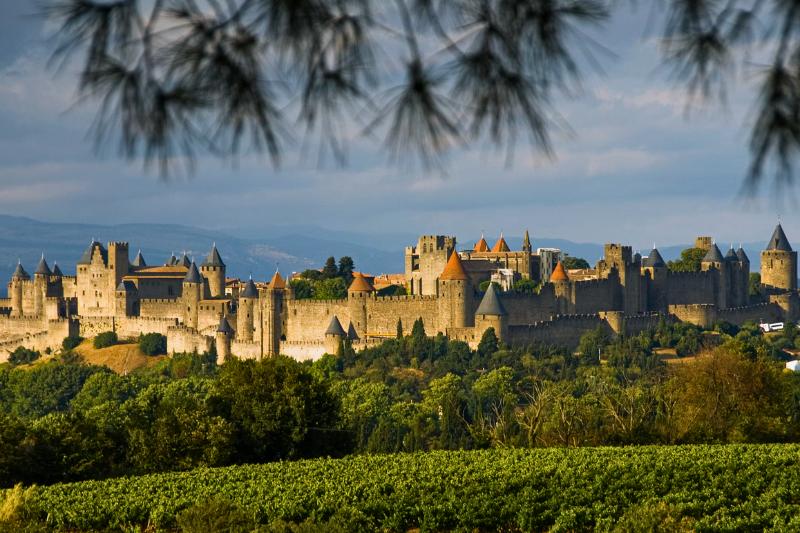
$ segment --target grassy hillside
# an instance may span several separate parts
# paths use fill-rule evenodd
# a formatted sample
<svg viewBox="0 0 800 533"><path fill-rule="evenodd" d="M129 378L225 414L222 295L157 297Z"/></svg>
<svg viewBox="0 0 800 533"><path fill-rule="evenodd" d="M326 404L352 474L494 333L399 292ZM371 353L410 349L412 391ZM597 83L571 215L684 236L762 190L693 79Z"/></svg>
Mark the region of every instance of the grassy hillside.
<svg viewBox="0 0 800 533"><path fill-rule="evenodd" d="M280 523L305 523L309 531L326 524L331 530L441 531L446 530L621 530L797 530L800 526L800 471L797 465L800 445L701 446L462 451L366 456L230 467L32 488L26 494L5 492L18 502L16 516L27 516L55 528L74 530L100 529L149 524L161 528L190 524L209 523L215 519L234 520L249 526Z"/></svg>
<svg viewBox="0 0 800 533"><path fill-rule="evenodd" d="M98 349L94 348L91 338L82 342L74 351L81 355L84 361L89 364L107 367L119 374L124 374L140 368L154 366L167 356L148 356L140 350L138 343L126 343Z"/></svg>

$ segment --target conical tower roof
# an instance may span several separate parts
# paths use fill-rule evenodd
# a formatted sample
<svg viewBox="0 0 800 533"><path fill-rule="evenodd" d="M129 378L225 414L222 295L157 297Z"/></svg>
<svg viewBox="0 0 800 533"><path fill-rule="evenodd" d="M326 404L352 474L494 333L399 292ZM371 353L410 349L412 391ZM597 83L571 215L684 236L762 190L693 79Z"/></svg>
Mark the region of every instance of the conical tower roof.
<svg viewBox="0 0 800 533"><path fill-rule="evenodd" d="M188 268L190 265L194 263L194 261L190 261L190 260L186 254L187 253L183 253L181 257L176 263L176 265L184 266Z"/></svg>
<svg viewBox="0 0 800 533"><path fill-rule="evenodd" d="M221 333L225 333L226 335L230 335L234 333L234 332L225 316L221 315L219 325L218 324L217 332Z"/></svg>
<svg viewBox="0 0 800 533"><path fill-rule="evenodd" d="M286 289L286 284L280 273L276 270L269 284L269 288L273 290L282 289Z"/></svg>
<svg viewBox="0 0 800 533"><path fill-rule="evenodd" d="M666 266L664 261L657 248L653 248L650 253L644 261L643 259L643 266L657 268Z"/></svg>
<svg viewBox="0 0 800 533"><path fill-rule="evenodd" d="M334 315L331 320L328 327L325 332L325 335L332 335L341 337L345 337L346 333L337 317Z"/></svg>
<svg viewBox="0 0 800 533"><path fill-rule="evenodd" d="M463 265L457 252L454 249L444 269L438 278L445 281L450 280L467 280L468 277Z"/></svg>
<svg viewBox="0 0 800 533"><path fill-rule="evenodd" d="M491 250L491 252L509 252L510 249L504 238L502 234L498 240L494 245Z"/></svg>
<svg viewBox="0 0 800 533"><path fill-rule="evenodd" d="M749 258L745 252L745 250L740 246L736 252L737 257L740 262L744 262L749 263Z"/></svg>
<svg viewBox="0 0 800 533"><path fill-rule="evenodd" d="M176 257L173 252L166 262L166 266L174 266L178 264L178 261Z"/></svg>
<svg viewBox="0 0 800 533"><path fill-rule="evenodd" d="M702 262L706 263L710 262L723 263L724 259L721 252L716 244L712 244L704 257L703 256Z"/></svg>
<svg viewBox="0 0 800 533"><path fill-rule="evenodd" d="M185 277L183 281L185 283L202 283L203 281L195 263L191 261L189 268Z"/></svg>
<svg viewBox="0 0 800 533"><path fill-rule="evenodd" d="M489 250L488 244L485 239L483 235L481 235L481 237L479 241L477 241L473 249L474 252L488 252Z"/></svg>
<svg viewBox="0 0 800 533"><path fill-rule="evenodd" d="M532 248L529 233L530 232L526 229L524 234L523 243L523 250L529 251Z"/></svg>
<svg viewBox="0 0 800 533"><path fill-rule="evenodd" d="M724 259L729 262L738 262L739 260L737 255L736 252L732 246L730 247L724 258Z"/></svg>
<svg viewBox="0 0 800 533"><path fill-rule="evenodd" d="M146 267L147 265L143 256L141 250L138 250L137 254L133 261L130 265L137 267Z"/></svg>
<svg viewBox="0 0 800 533"><path fill-rule="evenodd" d="M791 252L792 250L791 246L788 240L780 223L776 227L768 244L766 250L777 250Z"/></svg>
<svg viewBox="0 0 800 533"><path fill-rule="evenodd" d="M19 261L18 264L12 276L12 279L29 280L30 278L29 274L25 270Z"/></svg>
<svg viewBox="0 0 800 533"><path fill-rule="evenodd" d="M484 296L476 312L477 315L484 315L503 316L507 315L507 312L502 304L499 296L496 291L494 283L490 283Z"/></svg>
<svg viewBox="0 0 800 533"><path fill-rule="evenodd" d="M63 274L56 261L54 264L52 271L52 275L55 276L59 277L63 277Z"/></svg>
<svg viewBox="0 0 800 533"><path fill-rule="evenodd" d="M356 340L360 339L353 324L352 321L349 323L347 335L348 333L348 338L352 340Z"/></svg>
<svg viewBox="0 0 800 533"><path fill-rule="evenodd" d="M250 298L258 298L258 292L256 287L251 277L245 285L245 287L239 297Z"/></svg>
<svg viewBox="0 0 800 533"><path fill-rule="evenodd" d="M367 278L360 274L355 274L352 282L347 291L354 292L371 292L376 290L374 288Z"/></svg>
<svg viewBox="0 0 800 533"><path fill-rule="evenodd" d="M44 253L41 258L35 271L35 274L40 275L44 275L49 276L53 274L49 267L45 259Z"/></svg>
<svg viewBox="0 0 800 533"><path fill-rule="evenodd" d="M209 253L204 261L201 266L204 267L223 267L225 266L214 242Z"/></svg>
<svg viewBox="0 0 800 533"><path fill-rule="evenodd" d="M95 246L99 247L105 261L105 256L106 252L103 246L96 240L92 239L89 246L84 252L81 257L76 264L90 264Z"/></svg>
<svg viewBox="0 0 800 533"><path fill-rule="evenodd" d="M569 278L565 270L561 261L559 261L556 266L551 275L549 281L554 283L559 282L569 281Z"/></svg>

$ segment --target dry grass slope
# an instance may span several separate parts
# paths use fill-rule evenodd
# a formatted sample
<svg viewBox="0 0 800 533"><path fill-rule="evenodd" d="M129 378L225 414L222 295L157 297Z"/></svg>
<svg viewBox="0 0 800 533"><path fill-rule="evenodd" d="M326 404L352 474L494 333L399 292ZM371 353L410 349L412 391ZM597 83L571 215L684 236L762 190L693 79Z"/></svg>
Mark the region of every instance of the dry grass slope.
<svg viewBox="0 0 800 533"><path fill-rule="evenodd" d="M147 356L140 350L137 343L121 344L99 349L94 349L91 339L86 339L74 351L81 355L86 363L105 366L119 374L124 374L139 368L153 366L167 356Z"/></svg>

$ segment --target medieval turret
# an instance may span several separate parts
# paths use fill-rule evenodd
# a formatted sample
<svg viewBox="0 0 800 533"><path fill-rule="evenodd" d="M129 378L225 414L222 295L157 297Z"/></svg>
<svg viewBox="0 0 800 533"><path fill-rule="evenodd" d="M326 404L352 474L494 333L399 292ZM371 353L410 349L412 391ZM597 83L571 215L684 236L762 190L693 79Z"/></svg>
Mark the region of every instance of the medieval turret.
<svg viewBox="0 0 800 533"><path fill-rule="evenodd" d="M215 344L217 355L217 364L219 365L225 362L231 355L231 339L234 333L234 332L225 316L221 314L219 324L216 330L215 340Z"/></svg>
<svg viewBox="0 0 800 533"><path fill-rule="evenodd" d="M491 252L495 253L510 252L510 249L501 232L501 234L499 238L494 245L491 250Z"/></svg>
<svg viewBox="0 0 800 533"><path fill-rule="evenodd" d="M326 353L331 354L337 354L340 343L347 337L347 333L344 330L337 316L334 315L331 320L325 332L325 345Z"/></svg>
<svg viewBox="0 0 800 533"><path fill-rule="evenodd" d="M488 252L489 248L488 244L485 239L483 234L481 234L481 238L476 243L473 249L474 252Z"/></svg>
<svg viewBox="0 0 800 533"><path fill-rule="evenodd" d="M142 254L141 250L138 250L137 254L131 264L131 266L139 268L146 267L147 265L145 260Z"/></svg>
<svg viewBox="0 0 800 533"><path fill-rule="evenodd" d="M203 296L203 290L204 284L203 279L198 270L196 264L192 261L185 277L182 283L182 298L184 306L184 322L188 327L198 329L198 324L199 306Z"/></svg>
<svg viewBox="0 0 800 533"><path fill-rule="evenodd" d="M265 355L273 356L280 354L280 346L282 331L282 315L286 289L286 284L280 273L276 270L272 278L266 291L265 297L262 301L262 336Z"/></svg>
<svg viewBox="0 0 800 533"><path fill-rule="evenodd" d="M458 253L454 250L439 278L439 311L440 331L446 333L447 328L463 328L474 325L474 317L471 316L473 289L468 276Z"/></svg>
<svg viewBox="0 0 800 533"><path fill-rule="evenodd" d="M716 295L715 302L719 309L723 309L729 307L729 301L728 301L730 282L730 271L729 264L723 256L717 245L713 243L701 261L701 271L715 271L717 276L715 284L715 291Z"/></svg>
<svg viewBox="0 0 800 533"><path fill-rule="evenodd" d="M244 289L239 295L239 302L237 314L237 339L241 341L249 342L253 340L255 318L254 313L256 304L259 296L258 291L251 277L245 285Z"/></svg>
<svg viewBox="0 0 800 533"><path fill-rule="evenodd" d="M11 301L11 316L19 317L23 316L23 288L25 283L30 281L30 277L19 261L18 264L12 276L11 281L9 294Z"/></svg>
<svg viewBox="0 0 800 533"><path fill-rule="evenodd" d="M793 250L780 223L775 229L765 249L761 254L761 283L766 292L771 293L785 291L794 291L797 287L797 252Z"/></svg>
<svg viewBox="0 0 800 533"><path fill-rule="evenodd" d="M351 324L358 337L366 337L367 329L367 318L368 314L367 309L368 301L374 297L376 291L368 279L361 274L356 274L348 289L348 305L350 316Z"/></svg>
<svg viewBox="0 0 800 533"><path fill-rule="evenodd" d="M495 285L490 283L475 313L475 326L479 333L482 333L490 327L494 328L495 333L500 341L507 341L508 331L508 314L495 288Z"/></svg>
<svg viewBox="0 0 800 533"><path fill-rule="evenodd" d="M222 260L214 242L208 255L201 265L200 270L202 274L207 280L209 289L209 294L211 298L220 298L225 296L225 280L226 266Z"/></svg>

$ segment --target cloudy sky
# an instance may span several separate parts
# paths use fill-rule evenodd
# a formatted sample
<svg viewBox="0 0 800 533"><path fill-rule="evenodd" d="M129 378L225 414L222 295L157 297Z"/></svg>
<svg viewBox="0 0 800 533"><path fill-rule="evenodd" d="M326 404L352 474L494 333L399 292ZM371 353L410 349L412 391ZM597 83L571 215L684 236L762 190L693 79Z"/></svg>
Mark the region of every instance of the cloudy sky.
<svg viewBox="0 0 800 533"><path fill-rule="evenodd" d="M137 163L118 160L111 151L98 157L86 135L92 116L92 107L73 107L74 74L69 69L57 76L46 68L47 49L41 22L26 15L30 0L3 0L0 9L0 213L57 221L118 223L134 222L184 223L214 229L302 224L369 233L451 233L469 241L482 231L518 235L527 227L535 235L589 242L623 241L645 249L652 241L665 245L690 241L697 234L713 234L722 243L768 239L779 214L791 238L800 218L790 204L779 205L767 190L764 197L744 205L736 196L749 160L746 152L748 93L732 93L727 108L713 107L686 118L682 93L671 86L660 69L656 41L644 35L645 14L619 13L601 39L617 56L603 60L605 74L586 77L584 94L557 107L573 131L555 135L556 158L550 161L528 154L520 147L511 166L506 165L504 154L474 149L451 154L445 175L392 166L378 143L360 139L351 147L349 167L319 166L315 157L291 151L278 171L259 158L245 159L236 169L209 158L200 158L195 177L164 182Z"/></svg>

